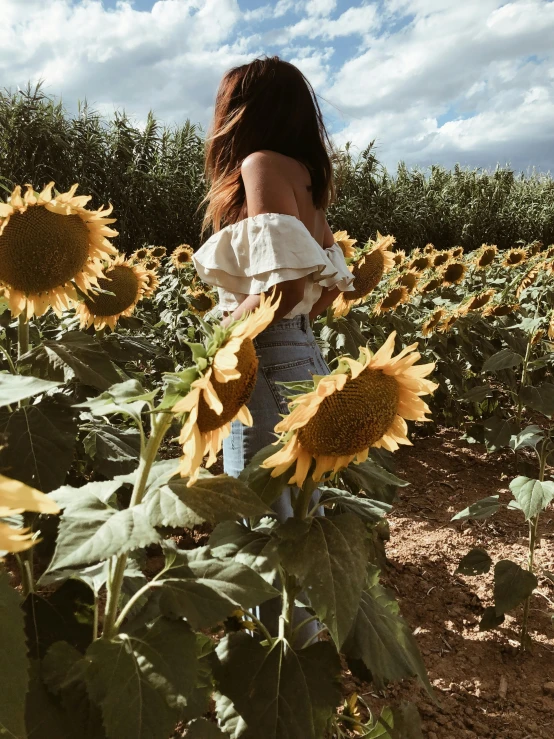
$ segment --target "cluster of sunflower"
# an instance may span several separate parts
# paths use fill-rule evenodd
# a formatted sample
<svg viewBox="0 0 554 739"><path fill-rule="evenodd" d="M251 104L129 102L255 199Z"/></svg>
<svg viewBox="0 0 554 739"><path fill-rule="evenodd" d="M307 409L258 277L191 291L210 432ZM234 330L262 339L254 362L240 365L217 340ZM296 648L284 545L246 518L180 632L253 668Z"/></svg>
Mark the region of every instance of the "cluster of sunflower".
<svg viewBox="0 0 554 739"><path fill-rule="evenodd" d="M81 329L93 325L98 330L108 327L113 330L120 317L131 315L140 299L150 294L155 288L155 282L146 267L119 254L109 239L119 234L109 226L116 220L109 217L112 207L95 211L85 208L92 196L76 196L77 184L65 193L55 192L53 181L37 193L30 184L23 195L20 186L15 187L7 202L0 204L0 285L13 316L22 316L26 319L42 315L51 307L57 315L73 307L80 319Z"/></svg>
<svg viewBox="0 0 554 739"><path fill-rule="evenodd" d="M406 420L426 421L429 409L420 396L434 392L437 386L425 378L434 369L434 364L415 365L420 358L416 344L409 345L394 357L395 332L374 355L364 346L357 360L347 356L341 357L335 370L327 376L314 376L313 381L304 384L306 391L289 399L290 412L275 428L281 448L261 465L270 469L273 477L279 476L290 470L289 483L302 487L309 473L316 483L327 473L334 474L352 462L359 463L366 459L371 447L381 447L393 452L402 444L409 444ZM195 350L194 378L185 397L172 408L174 413L183 415L184 422L179 440L183 447L180 469L181 475L189 478L188 485L194 485L205 455L207 468L213 464L233 421L237 419L246 425L252 425L252 418L246 405L253 391L257 377L258 363L253 340L272 320L279 301L262 297L260 308L226 328L215 326L210 329L204 346Z"/></svg>
<svg viewBox="0 0 554 739"><path fill-rule="evenodd" d="M554 246L543 251L541 242L534 242L526 247L516 247L499 255L496 245L484 244L475 252L465 255L463 247L457 246L447 250L437 250L432 243L413 251L407 256L403 249L388 253L379 278L362 298L350 293L343 294L335 303L335 314L345 315L351 306L363 303L369 312L378 315L395 310L402 305L416 302L418 306L425 297L439 296L441 304L425 317L420 326L422 336L428 336L436 331L444 333L449 331L457 320L476 311L484 317L506 316L519 309L519 297L540 275L554 273ZM351 255L351 271L365 269L363 255L358 252ZM486 287L487 274L492 281L506 280L507 287L500 291ZM549 336L554 339L554 311L549 321ZM382 237L378 234L377 244L389 240L388 246L394 243L394 237ZM375 251L376 245L371 243L370 254ZM340 232L341 239L347 239L347 234Z"/></svg>

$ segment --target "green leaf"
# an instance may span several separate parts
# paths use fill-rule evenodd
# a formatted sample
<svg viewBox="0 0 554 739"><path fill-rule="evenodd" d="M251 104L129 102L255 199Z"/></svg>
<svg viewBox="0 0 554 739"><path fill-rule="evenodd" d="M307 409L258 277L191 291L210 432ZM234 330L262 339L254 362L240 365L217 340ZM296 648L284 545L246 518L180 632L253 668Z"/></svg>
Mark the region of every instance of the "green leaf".
<svg viewBox="0 0 554 739"><path fill-rule="evenodd" d="M484 438L488 451L496 451L499 449L510 445L511 438L519 432L519 428L516 422L496 416L493 416L485 421L483 425L484 429Z"/></svg>
<svg viewBox="0 0 554 739"><path fill-rule="evenodd" d="M187 487L187 479L176 478L169 481L168 486L173 493L188 507L205 520L215 523L222 521L260 516L271 512L267 504L252 490L240 480L224 474L213 476L205 471L193 486Z"/></svg>
<svg viewBox="0 0 554 739"><path fill-rule="evenodd" d="M238 479L245 484L260 497L265 504L270 505L278 499L287 485L288 481L292 475L290 469L286 471L278 477L271 477L272 470L261 467L261 463L277 452L280 447L273 445L268 445L256 453L248 465L240 473Z"/></svg>
<svg viewBox="0 0 554 739"><path fill-rule="evenodd" d="M492 560L486 551L480 548L474 548L462 558L455 572L470 576L487 573L490 569L492 565Z"/></svg>
<svg viewBox="0 0 554 739"><path fill-rule="evenodd" d="M529 597L537 586L538 582L537 577L532 573L522 568L517 564L509 560L505 559L498 562L495 567L494 574L494 592L495 610L497 615L503 614L515 608Z"/></svg>
<svg viewBox="0 0 554 739"><path fill-rule="evenodd" d="M25 739L27 735L25 727L25 698L29 683L27 650L24 627L24 615L21 609L21 598L15 589L10 586L8 577L6 573L0 571L0 621L1 625L0 674L0 735Z"/></svg>
<svg viewBox="0 0 554 739"><path fill-rule="evenodd" d="M159 389L150 392L146 392L138 380L131 379L111 386L99 396L75 405L76 408L88 408L94 416L103 416L116 413L128 415L140 424L142 412L149 402L153 400L159 391Z"/></svg>
<svg viewBox="0 0 554 739"><path fill-rule="evenodd" d="M511 448L515 451L526 447L536 449L537 445L544 437L542 430L537 425L530 425L520 432L511 437L509 444Z"/></svg>
<svg viewBox="0 0 554 739"><path fill-rule="evenodd" d="M65 641L77 649L84 651L93 638L94 596L89 587L80 581L73 579L65 582L47 597L34 593L28 595L23 604L28 647L31 658L42 658L54 642Z"/></svg>
<svg viewBox="0 0 554 739"><path fill-rule="evenodd" d="M61 383L20 375L15 375L4 373L0 373L0 406L15 405L20 401L49 391L59 386Z"/></svg>
<svg viewBox="0 0 554 739"><path fill-rule="evenodd" d="M265 518L260 521L258 526L252 529L239 522L224 522L219 524L212 533L209 540L209 547L214 556L221 559L232 559L251 568L268 582L273 583L275 579L279 562L278 541L270 535L276 524L275 519Z"/></svg>
<svg viewBox="0 0 554 739"><path fill-rule="evenodd" d="M0 434L5 434L7 443L0 451L0 469L8 476L21 481L44 492L48 492L62 485L73 460L78 428L71 408L45 398L40 403L23 407L12 413L8 413L4 410L0 410Z"/></svg>
<svg viewBox="0 0 554 739"><path fill-rule="evenodd" d="M510 489L521 509L524 512L526 520L529 520L545 509L554 498L554 482L548 481L540 481L521 476L519 476L510 482Z"/></svg>
<svg viewBox="0 0 554 739"><path fill-rule="evenodd" d="M230 560L224 561L212 558L207 548L200 548L190 552L184 551L172 552L174 563L166 578L158 581L161 588L160 607L163 613L171 618L185 617L194 629L212 626L228 617L232 611L241 606L248 608L264 602L278 595L278 591L252 570L244 565Z"/></svg>
<svg viewBox="0 0 554 739"><path fill-rule="evenodd" d="M185 505L178 495L167 485L156 488L156 487L151 488L144 497L143 504L147 512L149 520L152 526L161 526L182 527L191 529L203 523L205 519L195 513L192 509Z"/></svg>
<svg viewBox="0 0 554 739"><path fill-rule="evenodd" d="M505 618L504 614L498 615L494 606L488 606L484 611L481 620L479 624L479 631L485 631L490 630L499 626L504 622Z"/></svg>
<svg viewBox="0 0 554 739"><path fill-rule="evenodd" d="M335 508L339 512L356 514L360 519L367 523L375 523L379 521L388 513L393 509L390 504L374 500L358 495L353 495L347 491L336 488L320 487L321 494L320 501L323 504L330 502L334 502Z"/></svg>
<svg viewBox="0 0 554 739"><path fill-rule="evenodd" d="M141 441L139 432L134 429L119 428L108 424L96 424L83 440L84 450L93 461L95 470L106 477L111 477L115 475L129 473L137 467L140 455Z"/></svg>
<svg viewBox="0 0 554 739"><path fill-rule="evenodd" d="M38 660L31 660L29 691L27 695L25 716L26 720L27 734L17 735L17 739L28 737L28 739L75 739L74 727L68 717L59 705L59 701L54 699L47 690L42 680L42 669ZM102 739L101 735L93 738ZM86 736L84 739L92 739Z"/></svg>
<svg viewBox="0 0 554 739"><path fill-rule="evenodd" d="M87 651L87 667L85 677L90 695L101 707L108 739L167 739L179 718L179 709L186 704L187 694L193 688L197 669L195 637L183 622L161 619L152 626L136 635L122 635L111 641L100 639L93 642Z"/></svg>
<svg viewBox="0 0 554 739"><path fill-rule="evenodd" d="M362 660L371 673L373 680L378 688L384 688L387 682L400 680L408 677L417 676L429 694L433 693L417 643L410 629L400 614L398 604L390 594L378 582L375 573L367 588L363 593L356 618L343 648L344 653L349 657Z"/></svg>
<svg viewBox="0 0 554 739"><path fill-rule="evenodd" d="M478 520L486 519L497 512L500 508L499 497L498 495L493 495L480 500L466 508L452 517L451 521L464 521L469 519Z"/></svg>
<svg viewBox="0 0 554 739"><path fill-rule="evenodd" d="M174 458L172 459L162 460L154 462L151 467L147 479L145 491L147 493L151 490L163 485L173 477L178 474L179 466L179 460ZM137 477L137 469L132 472L124 475L117 476L113 481L118 481L120 485L127 484L132 486L136 483Z"/></svg>
<svg viewBox="0 0 554 739"><path fill-rule="evenodd" d="M202 634L196 634L197 644L198 672L194 689L187 697L187 705L181 716L181 720L186 722L206 714L210 710L213 690L212 660L216 645L212 639Z"/></svg>
<svg viewBox="0 0 554 739"><path fill-rule="evenodd" d="M89 493L80 493L77 488L74 502L66 507L61 517L55 552L47 572L77 567L107 560L111 556L122 554L147 546L158 541L160 537L149 521L147 511L143 504L119 511L107 505Z"/></svg>
<svg viewBox="0 0 554 739"><path fill-rule="evenodd" d="M523 361L523 357L519 354L507 348L501 350L486 360L483 366L483 371L485 372L490 371L495 372L500 370L512 368L520 365Z"/></svg>
<svg viewBox="0 0 554 739"><path fill-rule="evenodd" d="M64 641L57 641L49 648L42 662L42 678L50 693L58 697L68 721L71 725L74 736L78 736L84 739L105 739L101 712L98 706L90 700L84 678L84 672L86 668L86 662L80 652Z"/></svg>
<svg viewBox="0 0 554 739"><path fill-rule="evenodd" d="M45 341L40 345L21 357L17 364L27 372L36 376L65 382L75 377L82 383L103 391L112 385L121 381L121 376L107 354L94 336L90 336L80 331L70 331L55 341Z"/></svg>
<svg viewBox="0 0 554 739"><path fill-rule="evenodd" d="M520 394L520 398L525 406L537 411L549 418L554 418L554 384L550 383L544 383L536 387L529 385L522 388Z"/></svg>
<svg viewBox="0 0 554 739"><path fill-rule="evenodd" d="M410 483L399 478L386 470L371 459L367 459L366 461L360 464L351 464L345 469L341 471L340 475L351 491L355 494L362 490L372 499L381 501L387 503L392 503L395 497L397 487L404 487L410 484Z"/></svg>
<svg viewBox="0 0 554 739"><path fill-rule="evenodd" d="M82 496L88 495L96 498L105 503L109 503L117 491L122 487L122 483L117 479L112 480L90 482L78 488L67 485L61 486L48 495L55 500L59 507L63 509L73 505L78 505Z"/></svg>
<svg viewBox="0 0 554 739"><path fill-rule="evenodd" d="M213 723L203 718L193 721L187 728L186 739L224 739L228 738L228 735L223 734L219 728Z"/></svg>
<svg viewBox="0 0 554 739"><path fill-rule="evenodd" d="M488 397L492 397L493 393L493 389L486 385L481 385L472 388L457 399L460 401L468 401L477 403L481 403Z"/></svg>
<svg viewBox="0 0 554 739"><path fill-rule="evenodd" d="M318 517L305 520L289 519L277 529L276 533L280 540L279 551L282 563L287 572L295 576L309 597L310 603L322 622L327 626L336 645L340 648L350 629L357 613L364 584L369 550L366 527L356 515L343 514L332 518Z"/></svg>
<svg viewBox="0 0 554 739"><path fill-rule="evenodd" d="M222 728L234 739L316 739L323 737L329 721L340 698L339 683L340 659L330 642L320 642L298 652L286 647L283 641L277 641L272 648L263 647L258 641L243 633L228 635L219 644L216 650L217 660L214 671L220 694L216 699L216 707Z"/></svg>

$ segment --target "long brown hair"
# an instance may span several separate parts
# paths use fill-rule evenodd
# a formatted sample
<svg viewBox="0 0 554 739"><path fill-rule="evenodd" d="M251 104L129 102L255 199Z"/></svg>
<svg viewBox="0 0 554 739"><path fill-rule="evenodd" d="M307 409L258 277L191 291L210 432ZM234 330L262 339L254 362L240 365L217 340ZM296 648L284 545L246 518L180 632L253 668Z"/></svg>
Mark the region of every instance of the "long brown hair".
<svg viewBox="0 0 554 739"><path fill-rule="evenodd" d="M311 174L314 207L325 209L336 198L331 159L337 155L325 128L322 115L312 86L298 68L276 56L270 57L264 56L244 65L232 68L224 75L217 93L213 121L206 140L204 173L211 187L199 207L208 202L202 226L202 237L210 225L217 232L224 224L237 222L245 201L245 191L241 176L241 162L252 152L267 149L293 157L305 163Z"/></svg>

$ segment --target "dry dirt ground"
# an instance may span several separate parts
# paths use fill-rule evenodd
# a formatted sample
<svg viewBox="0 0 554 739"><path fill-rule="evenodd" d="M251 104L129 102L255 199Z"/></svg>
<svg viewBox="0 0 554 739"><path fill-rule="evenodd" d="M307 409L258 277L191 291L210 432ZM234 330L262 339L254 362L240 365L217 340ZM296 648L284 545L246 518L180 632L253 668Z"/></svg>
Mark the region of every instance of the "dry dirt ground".
<svg viewBox="0 0 554 739"><path fill-rule="evenodd" d="M386 547L388 563L382 574L384 583L395 592L404 616L415 633L440 705L435 705L414 681L406 681L381 694L347 674L345 691L359 693L373 709L402 700L411 700L418 706L423 722L423 735L429 739L553 739L554 730L554 582L539 575L539 587L531 601L530 620L531 649L522 655L518 649L522 607L507 616L500 629L480 633L478 623L485 607L492 605L492 573L469 578L455 573L460 558L474 547L486 548L494 562L507 557L526 567L528 531L521 512L502 509L489 520L451 523L452 515L482 498L496 494L507 503L511 498L508 484L515 475L513 452L486 454L483 447L462 442L457 431L444 429L437 435L416 439L414 445L397 453L397 474L412 484L401 489L390 519L391 538ZM540 544L536 554L537 570L554 570L554 509L550 505L540 521Z"/></svg>

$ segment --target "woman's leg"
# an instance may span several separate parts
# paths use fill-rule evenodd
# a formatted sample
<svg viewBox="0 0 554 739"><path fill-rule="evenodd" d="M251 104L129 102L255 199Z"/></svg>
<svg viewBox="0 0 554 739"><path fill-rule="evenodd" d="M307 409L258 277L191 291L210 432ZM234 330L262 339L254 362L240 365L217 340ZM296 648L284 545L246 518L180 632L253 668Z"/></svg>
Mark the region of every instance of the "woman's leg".
<svg viewBox="0 0 554 739"><path fill-rule="evenodd" d="M232 424L231 434L223 441L224 470L227 474L237 477L256 452L275 441L274 427L288 411L286 398L281 394L280 382L294 381L310 379L313 374L325 374L329 371L316 344L306 317L300 316L295 319L281 321L260 334L255 342L260 362L256 386L248 405L253 418L253 427L245 427L239 421ZM277 633L281 604L279 599L263 604L259 609L258 616L272 633ZM280 523L293 516L291 498L291 488L287 487L272 507ZM296 643L300 646L317 633L319 626L315 620L301 629ZM299 623L310 616L305 609L295 608L295 622ZM312 500L316 503L320 494L316 491Z"/></svg>

